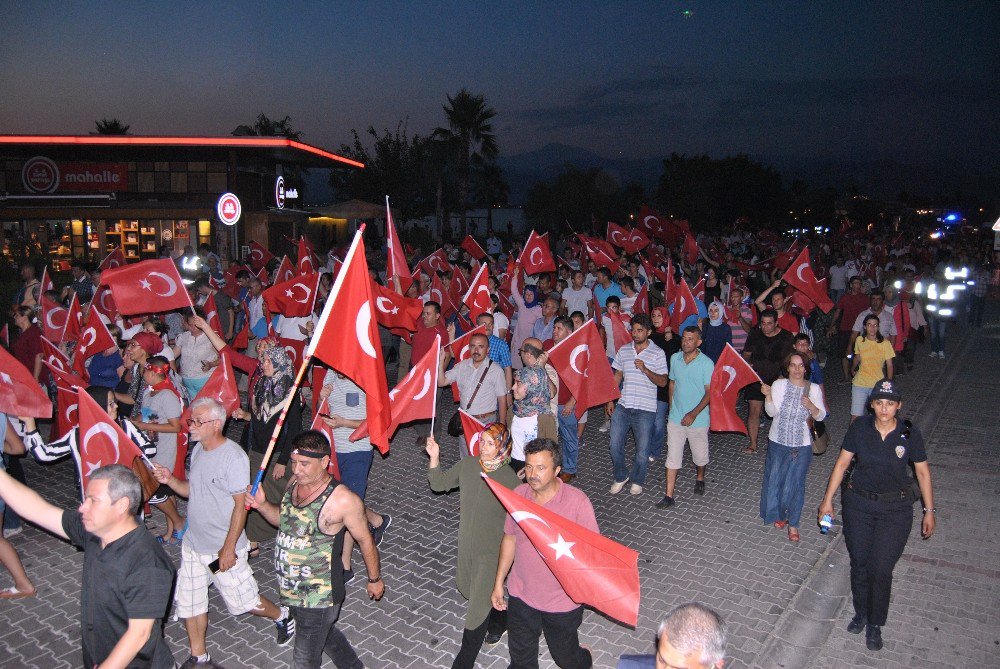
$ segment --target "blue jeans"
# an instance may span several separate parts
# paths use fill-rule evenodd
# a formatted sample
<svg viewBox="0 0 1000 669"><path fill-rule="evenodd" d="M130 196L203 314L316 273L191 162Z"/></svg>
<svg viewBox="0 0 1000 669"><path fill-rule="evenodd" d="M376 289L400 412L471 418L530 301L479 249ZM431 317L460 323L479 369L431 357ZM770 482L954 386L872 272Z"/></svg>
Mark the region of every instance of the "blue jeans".
<svg viewBox="0 0 1000 669"><path fill-rule="evenodd" d="M368 476L373 460L373 451L369 449L364 451L345 453L337 453L337 462L341 477L341 482L362 499L365 499L368 482Z"/></svg>
<svg viewBox="0 0 1000 669"><path fill-rule="evenodd" d="M766 524L772 524L783 519L792 527L798 527L804 502L805 479L813 456L811 446L797 447L788 447L769 440L761 492L760 515Z"/></svg>
<svg viewBox="0 0 1000 669"><path fill-rule="evenodd" d="M577 431L578 421L574 412L570 412L568 416L563 414L564 405L559 405L557 414L558 424L559 440L562 451L562 473L575 474L577 470L577 466L579 450L579 443Z"/></svg>
<svg viewBox="0 0 1000 669"><path fill-rule="evenodd" d="M930 333L931 351L937 351L944 352L945 348L945 340L948 322L947 320L931 316L927 320Z"/></svg>
<svg viewBox="0 0 1000 669"><path fill-rule="evenodd" d="M615 482L621 482L630 479L635 485L644 485L649 464L648 456L656 412L627 408L619 405L614 411L611 421L611 456L613 464ZM625 444L627 433L631 428L636 444L636 452L630 475L625 460Z"/></svg>
<svg viewBox="0 0 1000 669"><path fill-rule="evenodd" d="M652 435L649 449L648 456L654 458L659 458L663 452L665 441L665 427L669 406L667 402L657 401L657 409L655 415Z"/></svg>
<svg viewBox="0 0 1000 669"><path fill-rule="evenodd" d="M344 634L334 626L340 614L340 604L325 608L314 608L288 607L296 625L295 631L293 655L293 665L295 669L320 669L323 663L323 651L331 658L338 669L359 669L364 666Z"/></svg>

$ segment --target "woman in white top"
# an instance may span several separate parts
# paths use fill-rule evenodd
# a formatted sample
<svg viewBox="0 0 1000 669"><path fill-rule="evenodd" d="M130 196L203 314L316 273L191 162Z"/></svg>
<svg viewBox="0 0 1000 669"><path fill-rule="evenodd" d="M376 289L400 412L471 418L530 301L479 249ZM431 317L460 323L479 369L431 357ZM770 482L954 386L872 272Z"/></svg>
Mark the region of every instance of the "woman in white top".
<svg viewBox="0 0 1000 669"><path fill-rule="evenodd" d="M809 363L801 353L793 352L786 357L783 365L788 378L780 378L771 385L762 384L761 390L765 397L765 411L774 418L768 436L768 447L761 493L760 514L764 522L781 529L788 525L788 539L796 543L800 537L798 529L804 500L805 479L812 457L812 442L809 420L822 421L826 416L821 387L806 380Z"/></svg>

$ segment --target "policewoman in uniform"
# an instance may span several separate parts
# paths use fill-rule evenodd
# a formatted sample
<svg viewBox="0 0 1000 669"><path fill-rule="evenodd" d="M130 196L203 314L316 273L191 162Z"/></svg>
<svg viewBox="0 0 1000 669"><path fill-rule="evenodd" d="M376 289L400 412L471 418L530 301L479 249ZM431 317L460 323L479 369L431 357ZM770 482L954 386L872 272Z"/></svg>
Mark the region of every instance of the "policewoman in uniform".
<svg viewBox="0 0 1000 669"><path fill-rule="evenodd" d="M911 530L913 515L912 505L918 498L923 500L922 538L928 540L935 530L935 512L930 472L921 431L897 415L902 405L900 390L895 380L881 379L874 387L868 400L874 415L862 416L852 423L845 436L840 455L831 474L825 496L818 510L819 517L826 515L834 516L833 497L838 488L842 488L843 531L850 558L851 585L855 615L846 629L855 635L865 628L867 648L880 651L882 644L881 629L887 618L894 566L902 554ZM913 464L919 491L915 489L909 463ZM853 472L847 473L853 459Z"/></svg>

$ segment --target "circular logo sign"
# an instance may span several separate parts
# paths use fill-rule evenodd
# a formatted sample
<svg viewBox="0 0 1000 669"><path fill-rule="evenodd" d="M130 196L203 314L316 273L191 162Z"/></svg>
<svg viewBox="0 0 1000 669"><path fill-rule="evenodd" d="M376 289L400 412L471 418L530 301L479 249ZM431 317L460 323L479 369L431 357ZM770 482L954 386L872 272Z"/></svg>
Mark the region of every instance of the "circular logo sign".
<svg viewBox="0 0 1000 669"><path fill-rule="evenodd" d="M277 208L282 209L285 204L285 186L283 176L278 176L275 185L275 200Z"/></svg>
<svg viewBox="0 0 1000 669"><path fill-rule="evenodd" d="M26 190L33 193L50 193L56 190L59 184L59 171L57 165L47 157L37 156L27 160L22 169L22 182Z"/></svg>
<svg viewBox="0 0 1000 669"><path fill-rule="evenodd" d="M227 225L234 225L239 219L241 215L241 205L237 196L232 193L224 193L219 199L217 205L217 214L221 222Z"/></svg>

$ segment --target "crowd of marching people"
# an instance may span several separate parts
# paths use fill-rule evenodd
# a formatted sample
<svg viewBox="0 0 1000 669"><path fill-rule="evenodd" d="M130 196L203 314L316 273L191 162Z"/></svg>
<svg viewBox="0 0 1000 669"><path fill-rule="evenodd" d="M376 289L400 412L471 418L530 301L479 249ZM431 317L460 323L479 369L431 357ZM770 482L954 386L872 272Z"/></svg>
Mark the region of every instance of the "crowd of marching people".
<svg viewBox="0 0 1000 669"><path fill-rule="evenodd" d="M856 614L848 631L865 631L869 649L881 649L892 571L909 533L909 507L922 501L924 538L934 533L933 493L920 430L897 414L903 400L896 377L948 355L951 324L981 325L985 299L998 287L991 252L959 234L931 242L919 229L789 237L737 228L709 235L644 208L632 228L609 223L606 235L557 233L445 243L428 255L402 242L389 218L385 246L355 242L320 255L304 237L295 242L295 257L278 257L255 241L245 262L225 262L209 246L130 265L117 250L96 267L74 262L71 282L57 290L48 270L24 262L5 341L6 401L0 423L6 473L0 474L5 539L19 532L22 517L85 549L83 644L85 666L174 667L159 626L171 610L183 620L190 648L183 668L216 666L206 643L210 584L232 615L250 614L274 621L278 645L294 642L295 667L319 667L325 652L340 667L363 666L348 640L335 626L359 550L372 600L385 593L378 550L393 518L364 504L375 449L385 456L399 425L414 425L428 456L428 489L461 494L456 584L469 604L455 667L473 667L481 648L507 635L512 667L536 666L541 634L561 667L589 667L592 658L577 636L585 604L634 626L638 607L638 572L569 587L559 571L587 536L604 552L634 566L635 552L601 536L588 494L577 486L587 421L607 436L612 475L607 492L646 495L652 466L662 460L664 488L650 500L650 512L679 513L686 496L705 496L713 432L744 433L743 457L765 457L759 517L799 542L808 466L833 438L843 445L817 518L834 516L833 493L841 489ZM42 461L75 460L83 500L77 512L59 510L25 487L20 456ZM0 560L14 579L2 599L32 598L38 594L11 543L0 538ZM850 385L851 425L846 435L831 435L826 426L830 383ZM272 546L280 602L260 596L252 561ZM700 608L689 614L708 625L724 648L721 620ZM153 536L135 518L140 511L163 518ZM458 452L444 458L443 431L458 439ZM440 394L452 394L454 412L437 411ZM162 547L181 547L176 567ZM689 449L694 479L682 473Z"/></svg>

